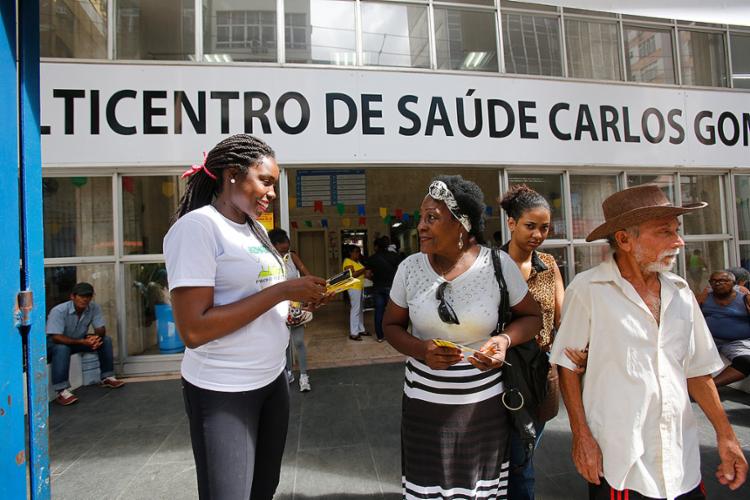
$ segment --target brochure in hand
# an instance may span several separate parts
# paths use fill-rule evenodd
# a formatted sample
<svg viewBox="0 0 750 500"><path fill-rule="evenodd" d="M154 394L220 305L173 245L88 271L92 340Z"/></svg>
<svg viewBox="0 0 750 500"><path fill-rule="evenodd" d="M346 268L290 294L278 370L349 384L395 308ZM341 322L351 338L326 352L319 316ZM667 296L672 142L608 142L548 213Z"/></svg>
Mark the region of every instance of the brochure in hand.
<svg viewBox="0 0 750 500"><path fill-rule="evenodd" d="M326 295L332 295L338 293L358 285L360 281L352 276L351 269L348 269L326 280Z"/></svg>
<svg viewBox="0 0 750 500"><path fill-rule="evenodd" d="M442 339L432 339L433 343L439 346L451 347L459 349L465 353L469 353L473 354L478 352L486 356L491 356L491 353L482 353L478 350L467 346L450 341ZM512 366L510 363L504 362L505 365Z"/></svg>

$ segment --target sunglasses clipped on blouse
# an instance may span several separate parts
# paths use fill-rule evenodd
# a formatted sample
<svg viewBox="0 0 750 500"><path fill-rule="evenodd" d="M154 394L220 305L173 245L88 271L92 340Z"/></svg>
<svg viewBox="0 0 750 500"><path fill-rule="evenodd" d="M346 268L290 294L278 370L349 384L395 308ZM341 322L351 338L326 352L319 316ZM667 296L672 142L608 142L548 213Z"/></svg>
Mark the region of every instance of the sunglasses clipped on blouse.
<svg viewBox="0 0 750 500"><path fill-rule="evenodd" d="M445 299L445 290L450 283L446 281L439 285L436 291L436 298L439 302L438 307L438 313L440 320L446 323L459 325L460 323L454 310L450 304Z"/></svg>

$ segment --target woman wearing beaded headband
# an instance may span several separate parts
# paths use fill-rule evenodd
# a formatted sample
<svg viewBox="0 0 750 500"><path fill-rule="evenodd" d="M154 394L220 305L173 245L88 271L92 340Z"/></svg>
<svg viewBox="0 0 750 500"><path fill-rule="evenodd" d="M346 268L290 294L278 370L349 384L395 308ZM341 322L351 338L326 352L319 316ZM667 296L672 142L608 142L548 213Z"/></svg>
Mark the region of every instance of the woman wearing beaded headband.
<svg viewBox="0 0 750 500"><path fill-rule="evenodd" d="M187 348L181 366L183 393L188 414L200 498L249 498L255 500L272 499L277 485L286 436L289 410L289 391L285 373L285 351L290 338L286 322L289 300L314 303L325 296L325 280L310 276L287 280L283 261L257 219L275 198L275 185L280 174L273 150L254 136L239 134L221 141L205 156L202 164L191 167L183 176L190 178L176 215L177 219L164 239L164 250L176 326Z"/></svg>
<svg viewBox="0 0 750 500"><path fill-rule="evenodd" d="M514 318L501 335L490 337L497 327L500 293L492 262L491 250L478 244L482 239L484 207L482 193L477 185L458 176L440 176L432 182L421 205L418 229L421 253L410 256L400 264L394 280L383 324L386 340L407 357L402 416L402 485L404 497L438 499L449 497L500 499L507 498L505 485L508 472L507 444L510 429L507 411L500 401L502 390L502 365L507 348L513 343L522 343L531 339L541 326L541 315L517 268L505 253L500 257ZM447 341L467 347L473 354L464 359L461 348L443 345Z"/></svg>

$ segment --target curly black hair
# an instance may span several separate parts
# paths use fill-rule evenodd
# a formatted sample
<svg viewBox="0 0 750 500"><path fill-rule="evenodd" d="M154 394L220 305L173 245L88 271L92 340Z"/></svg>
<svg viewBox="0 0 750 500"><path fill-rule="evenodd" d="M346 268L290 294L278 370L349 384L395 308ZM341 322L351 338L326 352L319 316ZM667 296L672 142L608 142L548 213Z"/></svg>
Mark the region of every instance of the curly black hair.
<svg viewBox="0 0 750 500"><path fill-rule="evenodd" d="M285 230L280 228L275 228L267 232L268 236L271 242L274 246L278 244L284 243L288 243L290 240Z"/></svg>
<svg viewBox="0 0 750 500"><path fill-rule="evenodd" d="M520 184L512 187L498 201L500 206L506 213L510 217L517 220L528 210L540 207L550 210L550 206L547 200L537 192L525 184Z"/></svg>
<svg viewBox="0 0 750 500"><path fill-rule="evenodd" d="M474 236L479 242L483 241L483 234L485 222L485 210L484 197L483 193L477 184L471 181L463 179L461 175L442 175L434 178L433 181L441 181L445 183L447 187L453 195L458 205L459 215L466 215L469 219L471 226L471 230L468 234Z"/></svg>

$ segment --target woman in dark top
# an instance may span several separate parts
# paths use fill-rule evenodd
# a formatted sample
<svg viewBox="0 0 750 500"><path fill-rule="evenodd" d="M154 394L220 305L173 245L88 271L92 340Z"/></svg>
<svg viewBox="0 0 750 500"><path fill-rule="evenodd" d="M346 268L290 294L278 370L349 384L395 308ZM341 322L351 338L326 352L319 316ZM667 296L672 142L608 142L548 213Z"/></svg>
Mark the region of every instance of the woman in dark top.
<svg viewBox="0 0 750 500"><path fill-rule="evenodd" d="M500 205L508 217L508 227L511 233L511 239L501 248L508 253L519 268L523 277L526 281L530 292L541 308L543 317L543 325L536 335L536 341L541 348L548 352L554 338L555 329L559 324L564 292L563 279L553 256L546 253L538 252L537 248L544 242L549 233L551 217L550 207L546 199L535 191L522 184L513 187L501 198ZM523 466L524 452L517 433L512 433L511 438L511 473L509 479L509 498L516 500L528 500L534 498L534 478L533 459ZM551 404L558 404L557 371L555 366L551 366L548 379L551 393L548 397L553 399ZM537 435L537 447L544 427L544 422L537 419L536 425Z"/></svg>

